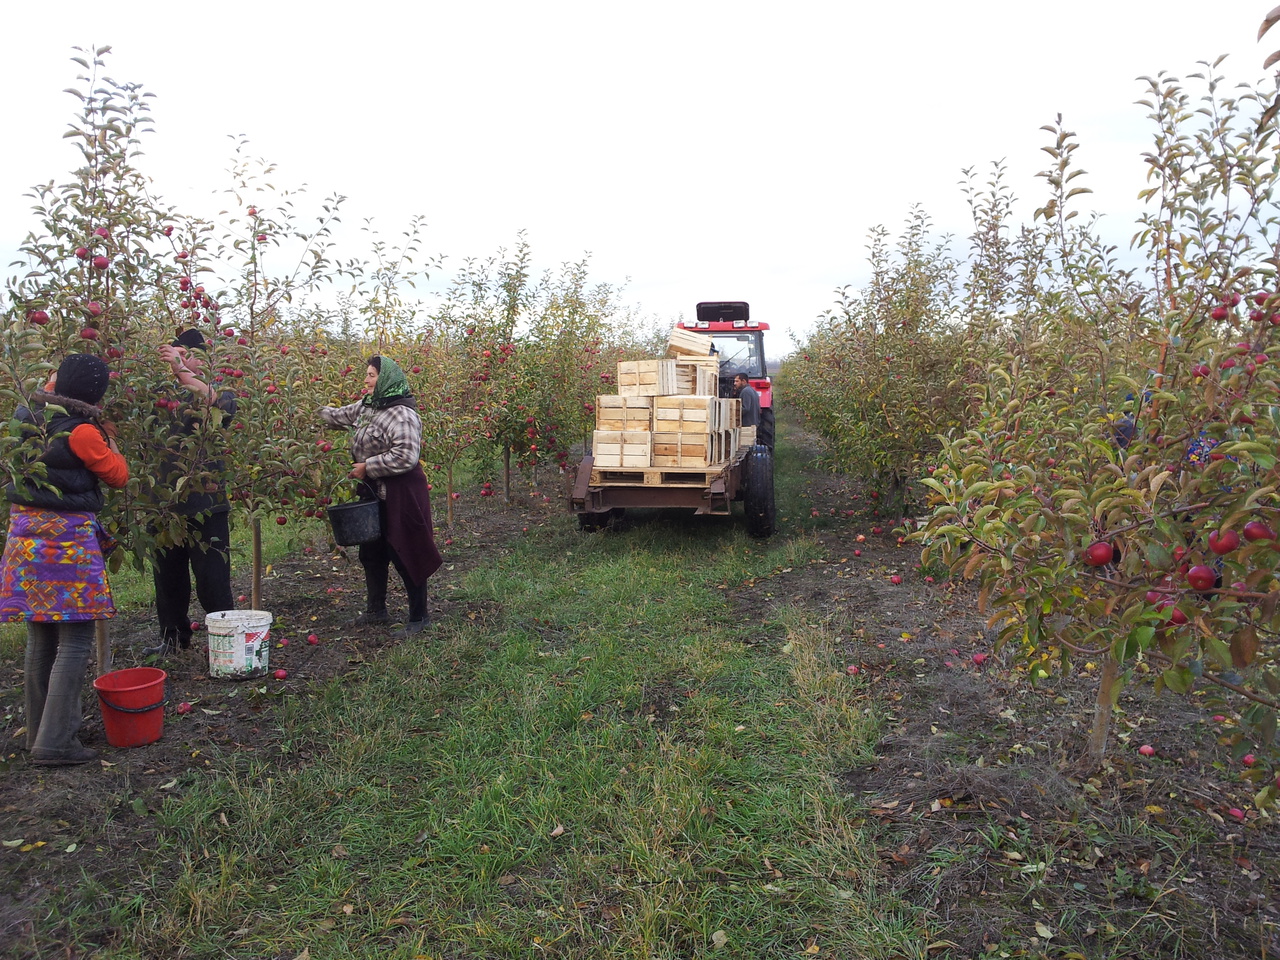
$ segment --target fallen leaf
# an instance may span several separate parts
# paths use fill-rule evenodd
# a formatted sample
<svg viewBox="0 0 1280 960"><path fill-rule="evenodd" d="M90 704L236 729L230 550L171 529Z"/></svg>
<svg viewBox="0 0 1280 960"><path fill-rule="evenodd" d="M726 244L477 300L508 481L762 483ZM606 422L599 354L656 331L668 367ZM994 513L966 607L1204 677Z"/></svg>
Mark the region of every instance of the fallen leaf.
<svg viewBox="0 0 1280 960"><path fill-rule="evenodd" d="M342 844L335 844L331 851L331 856L336 859L343 859L349 856L348 852Z"/></svg>
<svg viewBox="0 0 1280 960"><path fill-rule="evenodd" d="M566 831L563 825L557 824L555 828L550 832L549 837L557 837L561 835Z"/></svg>
<svg viewBox="0 0 1280 960"><path fill-rule="evenodd" d="M303 951L294 958L294 960L310 960L309 948L304 947Z"/></svg>
<svg viewBox="0 0 1280 960"><path fill-rule="evenodd" d="M1038 936L1046 940L1051 939L1055 934L1055 930L1040 922L1036 922L1035 927Z"/></svg>
<svg viewBox="0 0 1280 960"><path fill-rule="evenodd" d="M713 933L711 938L713 947L715 949L721 949L728 943L728 935L722 930L718 930Z"/></svg>
<svg viewBox="0 0 1280 960"><path fill-rule="evenodd" d="M354 909L353 905L349 904L344 904L341 908L342 914L349 916L353 913Z"/></svg>

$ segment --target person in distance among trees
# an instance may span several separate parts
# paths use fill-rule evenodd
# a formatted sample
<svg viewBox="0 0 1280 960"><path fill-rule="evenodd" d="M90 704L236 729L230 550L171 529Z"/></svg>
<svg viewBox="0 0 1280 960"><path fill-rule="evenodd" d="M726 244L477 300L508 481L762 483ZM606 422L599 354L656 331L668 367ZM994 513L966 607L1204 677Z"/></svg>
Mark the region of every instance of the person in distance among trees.
<svg viewBox="0 0 1280 960"><path fill-rule="evenodd" d="M443 562L434 541L429 486L420 462L422 424L405 374L396 362L384 356L372 356L368 362L365 383L368 392L363 399L343 407L322 407L317 413L326 425L334 429L350 428L353 466L349 476L359 481L360 499L379 501L380 534L377 540L358 546L359 559L364 571L367 594L366 611L355 620L355 625L384 624L391 620L386 606L390 564L394 566L405 587L409 608L404 628L395 635L401 639L422 631L429 623L427 580Z"/></svg>
<svg viewBox="0 0 1280 960"><path fill-rule="evenodd" d="M196 595L206 614L233 609L230 557L230 504L226 494L223 462L207 455L194 464L188 463L174 450L165 459L159 483L173 488L181 477L197 472L210 478L203 484L188 484L183 495L174 502L173 509L182 519L182 535L168 546L156 548L152 563L160 637L155 645L144 648L144 654L163 656L189 647L191 638L190 601L193 578ZM159 356L170 364L177 384L192 396L196 410L185 413L174 433L178 443L197 434L203 422L200 408L213 408L221 413L221 427L226 429L236 411L235 393L230 390L216 391L201 375L207 363L205 358L208 346L202 332L188 328L169 344L158 347Z"/></svg>
<svg viewBox="0 0 1280 960"><path fill-rule="evenodd" d="M78 740L82 716L82 683L94 640L94 621L113 618L115 611L103 556L115 545L96 519L105 502L100 484L119 489L129 480L129 467L116 446L113 425L103 422L100 404L109 384L109 369L100 358L86 354L69 354L43 390L35 392L31 407L20 407L15 417L22 435L42 448L34 463L41 465L7 486L5 494L11 505L8 534L0 564L0 622L27 622L24 686L27 746L36 765L53 766L87 763L99 755Z"/></svg>

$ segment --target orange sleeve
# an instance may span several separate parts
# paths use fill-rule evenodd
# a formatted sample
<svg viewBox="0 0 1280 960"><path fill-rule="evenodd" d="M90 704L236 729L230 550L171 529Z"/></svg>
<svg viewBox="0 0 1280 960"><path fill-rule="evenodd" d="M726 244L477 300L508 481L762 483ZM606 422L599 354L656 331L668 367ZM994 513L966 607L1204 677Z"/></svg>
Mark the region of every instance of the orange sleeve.
<svg viewBox="0 0 1280 960"><path fill-rule="evenodd" d="M91 472L106 484L113 488L122 488L130 478L128 466L122 455L110 449L101 430L92 424L80 424L73 429L68 440L71 451L80 459Z"/></svg>

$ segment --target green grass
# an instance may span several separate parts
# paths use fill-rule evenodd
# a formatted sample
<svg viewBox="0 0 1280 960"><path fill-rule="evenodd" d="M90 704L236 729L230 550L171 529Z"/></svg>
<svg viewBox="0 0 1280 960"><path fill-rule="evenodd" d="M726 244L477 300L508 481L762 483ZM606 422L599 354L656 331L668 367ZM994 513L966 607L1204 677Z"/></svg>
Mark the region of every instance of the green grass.
<svg viewBox="0 0 1280 960"><path fill-rule="evenodd" d="M621 534L580 535L567 518L467 577L459 592L478 616L440 624L428 641L395 647L366 669L285 704L278 715L280 754L272 763L226 756L208 777L193 777L160 812L161 847L130 890L80 890L126 937L109 956L205 956L446 957L770 957L800 955L814 943L824 956L923 957L926 939L918 911L880 888L873 847L857 824L858 812L836 792L829 774L871 754L881 716L860 686L842 681L829 633L798 610L783 610L772 623L745 622L728 606L722 584L740 584L811 557L815 544L780 536L764 545L746 539L738 524L642 525Z"/></svg>

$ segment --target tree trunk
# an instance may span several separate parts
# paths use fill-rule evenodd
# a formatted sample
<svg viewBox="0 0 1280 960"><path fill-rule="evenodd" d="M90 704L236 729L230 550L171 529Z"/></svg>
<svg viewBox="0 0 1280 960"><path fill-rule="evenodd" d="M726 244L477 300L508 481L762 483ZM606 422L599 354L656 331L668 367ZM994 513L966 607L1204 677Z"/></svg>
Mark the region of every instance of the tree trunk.
<svg viewBox="0 0 1280 960"><path fill-rule="evenodd" d="M259 517L255 516L252 521L252 572L251 595L251 609L262 610L262 591L263 567L261 522Z"/></svg>
<svg viewBox="0 0 1280 960"><path fill-rule="evenodd" d="M108 628L109 620L96 620L95 625L95 631L97 674L101 676L111 671L112 661Z"/></svg>
<svg viewBox="0 0 1280 960"><path fill-rule="evenodd" d="M453 524L453 492L454 488L453 469L453 463L451 462L447 465L446 472L447 491L446 502L446 525L452 529Z"/></svg>
<svg viewBox="0 0 1280 960"><path fill-rule="evenodd" d="M1110 721L1116 697L1116 685L1119 681L1120 665L1113 657L1107 656L1104 661L1097 694L1094 719L1086 753L1081 762L1081 771L1090 773L1098 771L1102 766L1109 730Z"/></svg>
<svg viewBox="0 0 1280 960"><path fill-rule="evenodd" d="M504 500L507 504L511 504L511 448L508 443L503 449L504 476L503 481L503 492Z"/></svg>

